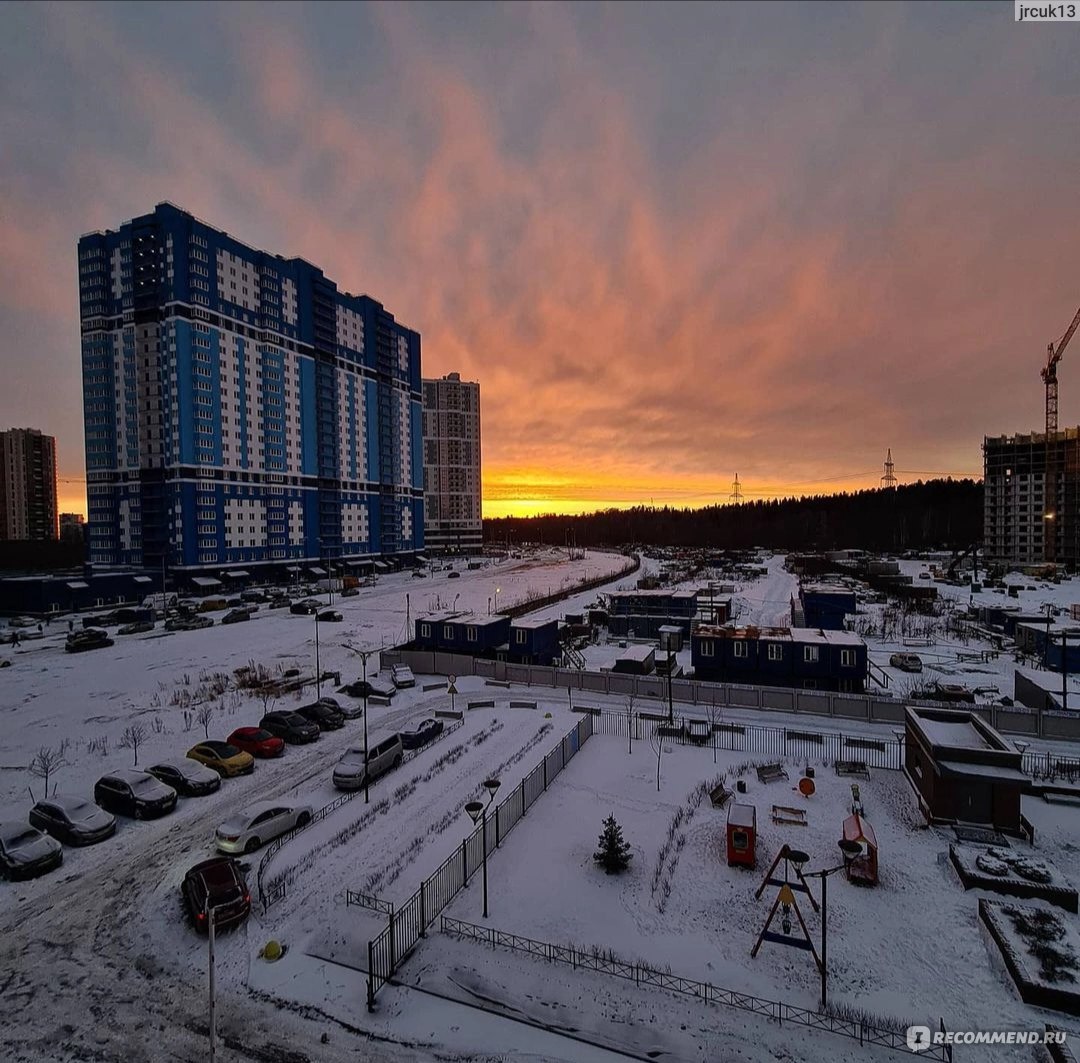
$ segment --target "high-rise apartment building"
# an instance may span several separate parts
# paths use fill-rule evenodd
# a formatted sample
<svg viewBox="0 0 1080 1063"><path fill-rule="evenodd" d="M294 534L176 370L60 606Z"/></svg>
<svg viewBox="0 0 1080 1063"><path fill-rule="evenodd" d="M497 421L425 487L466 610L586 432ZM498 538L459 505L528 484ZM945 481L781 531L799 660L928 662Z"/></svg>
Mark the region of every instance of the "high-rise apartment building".
<svg viewBox="0 0 1080 1063"><path fill-rule="evenodd" d="M1071 428L1051 434L1049 442L1045 433L984 438L984 537L983 552L987 560L1016 565L1061 564L1075 571L1080 569L1080 428Z"/></svg>
<svg viewBox="0 0 1080 1063"><path fill-rule="evenodd" d="M58 538L57 505L56 446L54 437L43 435L39 430L26 428L0 431L0 540L54 540Z"/></svg>
<svg viewBox="0 0 1080 1063"><path fill-rule="evenodd" d="M305 261L258 251L167 203L113 231L88 235L79 240L79 257L90 561L193 569L279 565L416 553L424 545L420 334L398 323L375 299L343 293L321 270Z"/></svg>
<svg viewBox="0 0 1080 1063"><path fill-rule="evenodd" d="M482 548L480 394L479 383L461 381L459 373L451 373L444 377L423 380L423 408L425 511L425 541L429 549L446 552L477 552Z"/></svg>

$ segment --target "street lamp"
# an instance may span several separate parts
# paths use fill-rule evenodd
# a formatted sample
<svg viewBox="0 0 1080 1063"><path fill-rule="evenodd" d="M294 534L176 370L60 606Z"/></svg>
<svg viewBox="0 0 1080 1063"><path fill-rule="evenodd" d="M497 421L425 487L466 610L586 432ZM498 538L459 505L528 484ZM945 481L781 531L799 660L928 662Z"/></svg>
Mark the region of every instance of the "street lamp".
<svg viewBox="0 0 1080 1063"><path fill-rule="evenodd" d="M321 697L321 673L320 654L319 631L319 615L317 607L314 613L315 623L315 641L316 673L317 699Z"/></svg>
<svg viewBox="0 0 1080 1063"><path fill-rule="evenodd" d="M502 588L496 587L495 592L494 601L494 605L495 613L498 614L498 596Z"/></svg>
<svg viewBox="0 0 1080 1063"><path fill-rule="evenodd" d="M203 916L207 920L208 938L208 983L209 1005L209 1063L214 1063L216 1052L216 1007L215 984L215 956L214 958L216 907L209 905L209 896L207 896L204 906Z"/></svg>
<svg viewBox="0 0 1080 1063"><path fill-rule="evenodd" d="M483 784L488 792L488 797L486 805L479 801L468 802L465 806L465 810L469 815L475 825L478 821L482 822L483 910L483 918L488 919L488 886L487 869L486 812L501 784L498 779L488 779Z"/></svg>
<svg viewBox="0 0 1080 1063"><path fill-rule="evenodd" d="M824 1010L827 1005L827 886L828 876L847 869L855 858L862 854L862 847L856 842L842 838L838 843L844 861L840 865L812 872L801 871L809 857L805 853L793 850L789 852L787 857L800 873L804 879L814 877L820 878L822 891L821 904L821 960L820 966L821 982L821 1006Z"/></svg>

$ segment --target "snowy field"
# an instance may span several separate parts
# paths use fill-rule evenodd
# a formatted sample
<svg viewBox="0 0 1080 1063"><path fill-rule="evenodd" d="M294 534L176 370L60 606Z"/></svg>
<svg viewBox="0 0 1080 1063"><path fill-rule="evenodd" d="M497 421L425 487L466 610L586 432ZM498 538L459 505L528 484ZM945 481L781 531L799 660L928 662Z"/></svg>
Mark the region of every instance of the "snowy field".
<svg viewBox="0 0 1080 1063"><path fill-rule="evenodd" d="M385 926L384 916L344 903L349 889L401 904L473 830L462 808L495 775L509 793L577 721L565 692L540 687L499 689L467 676L458 681L457 708L482 691L500 707L469 711L463 723L373 786L369 805L360 794L285 845L268 864L266 881L283 885L284 898L217 942L218 1026L227 1041L221 1058L285 1063L348 1060L611 1060L862 1060L881 1053L850 1041L472 943L431 929L369 1014L365 1007L366 943ZM745 762L767 756L665 745L657 794L655 753L647 742L596 734L489 859L491 926L557 944L596 946L719 986L816 1008L819 976L808 954L769 943L748 956L773 896L752 897L772 856L784 841L809 851L812 869L838 862L837 836L851 797L850 782L817 765L817 793L807 799L792 790L802 765L788 764L790 781L763 785ZM183 922L178 887L186 868L211 854L213 830L229 812L250 801L290 795L320 807L335 798L331 770L346 746L363 740L361 720L296 748L204 798L182 799L175 813L155 822L121 821L116 838L87 849L66 848L63 868L31 883L0 883L1 989L0 1060L205 1060L205 943ZM249 623L170 635L118 637L113 648L69 656L61 634L0 651L14 663L0 673L0 713L6 724L0 758L2 818L24 818L29 805L27 764L36 749L67 743L57 789L86 795L103 772L134 761L119 739L133 721L146 727L139 765L182 754L204 736L199 722L185 720L220 675L250 663L314 670L314 620L262 608ZM829 894L830 999L873 1014L954 1027L1035 1027L1049 1016L1020 1003L975 916L979 890L965 891L946 859L951 835L921 827L908 783L897 773L877 771L859 787L881 848L881 883L870 891L832 877ZM615 571L625 558L592 552L579 562L550 551L449 578L384 577L357 597L334 600L345 621L320 625L320 663L347 682L360 676L360 662L349 649L394 645L421 614L445 608L484 610L497 593L500 606ZM725 813L690 799L701 784L741 769L758 816L758 870L729 869L724 854ZM1075 809L1024 801L1040 847L1066 881L1080 883ZM781 623L796 581L773 557L764 578L738 585L739 622ZM450 704L445 691L425 691L418 685L369 710L371 744ZM625 876L606 877L591 860L606 815L618 819L635 855ZM263 700L231 688L213 699L211 738L259 721ZM479 876L451 903L447 916L482 923ZM808 826L784 828L769 818L772 803L806 807ZM796 720L778 713L725 709L723 719L783 726ZM815 718L810 727L881 735L873 724ZM597 599L591 590L536 615L559 616ZM288 946L284 959L269 965L258 954L271 937ZM682 843L661 851L680 808ZM625 699L589 694L588 704L625 709ZM275 705L282 709L312 698L310 689ZM537 710L509 710L516 698L539 702ZM244 860L254 888L259 855ZM821 917L802 905L812 935Z"/></svg>

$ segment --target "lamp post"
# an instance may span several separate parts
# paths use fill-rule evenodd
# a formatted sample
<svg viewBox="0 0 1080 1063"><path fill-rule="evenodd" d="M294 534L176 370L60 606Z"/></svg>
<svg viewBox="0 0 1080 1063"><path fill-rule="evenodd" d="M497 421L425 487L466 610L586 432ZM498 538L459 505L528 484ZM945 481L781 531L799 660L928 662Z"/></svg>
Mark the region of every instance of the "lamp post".
<svg viewBox="0 0 1080 1063"><path fill-rule="evenodd" d="M491 615L492 611L492 600L490 596L488 598L488 615Z"/></svg>
<svg viewBox="0 0 1080 1063"><path fill-rule="evenodd" d="M314 613L315 623L315 646L317 699L321 697L321 670L320 653L319 630L319 615L317 607Z"/></svg>
<svg viewBox="0 0 1080 1063"><path fill-rule="evenodd" d="M837 842L844 860L840 865L812 872L802 871L802 866L809 859L805 853L793 850L788 854L788 858L802 874L803 879L814 877L820 878L822 891L821 904L821 961L820 965L821 985L821 1006L824 1010L827 1005L827 883L829 876L840 871L846 870L854 859L862 853L862 847L856 842L844 839Z"/></svg>
<svg viewBox="0 0 1080 1063"><path fill-rule="evenodd" d="M483 784L488 792L487 804L477 801L473 801L465 804L465 809L475 825L479 820L482 824L482 831L483 903L483 918L488 919L488 898L486 812L501 784L498 779L488 779Z"/></svg>
<svg viewBox="0 0 1080 1063"><path fill-rule="evenodd" d="M209 896L203 907L208 926L208 978L209 1040L209 1063L214 1063L216 1054L216 1007L215 984L215 956L214 958L216 908L209 905Z"/></svg>
<svg viewBox="0 0 1080 1063"><path fill-rule="evenodd" d="M498 596L500 592L501 588L496 587L495 591L494 600L494 610L497 615L498 609Z"/></svg>

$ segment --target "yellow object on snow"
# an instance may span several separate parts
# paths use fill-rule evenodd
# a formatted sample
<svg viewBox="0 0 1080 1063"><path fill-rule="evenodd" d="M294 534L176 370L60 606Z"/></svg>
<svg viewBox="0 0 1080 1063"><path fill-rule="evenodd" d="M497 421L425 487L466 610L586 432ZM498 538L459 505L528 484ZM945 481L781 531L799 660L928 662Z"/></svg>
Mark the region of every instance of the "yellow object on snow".
<svg viewBox="0 0 1080 1063"><path fill-rule="evenodd" d="M282 956L283 950L279 942L271 939L263 948L260 952L260 956L268 961L276 961Z"/></svg>

